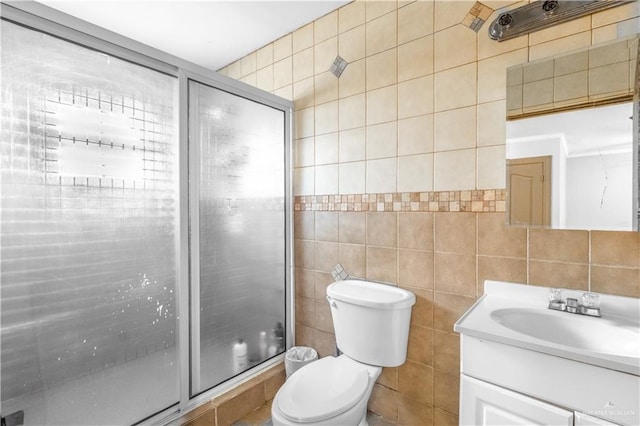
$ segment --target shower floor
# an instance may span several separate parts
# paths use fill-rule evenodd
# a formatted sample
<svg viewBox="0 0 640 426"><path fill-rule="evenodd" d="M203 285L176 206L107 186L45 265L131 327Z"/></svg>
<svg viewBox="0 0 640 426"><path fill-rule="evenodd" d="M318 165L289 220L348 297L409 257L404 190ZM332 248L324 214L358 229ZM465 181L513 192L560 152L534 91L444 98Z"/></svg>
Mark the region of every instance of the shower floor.
<svg viewBox="0 0 640 426"><path fill-rule="evenodd" d="M131 424L155 413L154 407L161 410L178 402L178 386L175 349L170 348L154 353L56 385L39 392L2 402L2 413L6 415L20 410L24 410L24 425L76 425L81 426L98 425ZM145 408L153 411L144 411Z"/></svg>

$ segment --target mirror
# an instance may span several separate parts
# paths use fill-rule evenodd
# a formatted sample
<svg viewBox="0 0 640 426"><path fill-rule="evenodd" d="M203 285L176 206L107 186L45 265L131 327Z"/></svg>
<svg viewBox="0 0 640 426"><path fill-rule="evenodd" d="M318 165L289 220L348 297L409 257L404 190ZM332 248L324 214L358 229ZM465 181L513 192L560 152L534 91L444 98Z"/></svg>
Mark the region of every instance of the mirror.
<svg viewBox="0 0 640 426"><path fill-rule="evenodd" d="M507 180L507 220L510 225L559 229L613 230L638 230L638 128L633 119L638 120L638 107L636 67L638 55L638 35L592 47L568 54L507 68L507 115L506 136Z"/></svg>

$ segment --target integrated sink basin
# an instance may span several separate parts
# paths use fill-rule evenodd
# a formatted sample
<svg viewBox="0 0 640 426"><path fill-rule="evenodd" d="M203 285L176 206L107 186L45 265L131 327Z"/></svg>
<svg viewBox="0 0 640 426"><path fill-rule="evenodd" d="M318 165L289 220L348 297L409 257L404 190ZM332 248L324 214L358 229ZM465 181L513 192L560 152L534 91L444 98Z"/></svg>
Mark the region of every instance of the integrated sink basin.
<svg viewBox="0 0 640 426"><path fill-rule="evenodd" d="M497 309L490 313L491 319L505 327L522 334L553 343L587 351L626 357L635 357L640 358L640 328L631 321L612 315L602 318L594 318L549 310L522 307Z"/></svg>
<svg viewBox="0 0 640 426"><path fill-rule="evenodd" d="M621 372L640 376L640 299L603 294L599 294L601 318L548 309L550 288L494 281L485 281L485 294L455 323L454 330L464 335L585 363ZM564 297L580 300L584 292L562 289Z"/></svg>

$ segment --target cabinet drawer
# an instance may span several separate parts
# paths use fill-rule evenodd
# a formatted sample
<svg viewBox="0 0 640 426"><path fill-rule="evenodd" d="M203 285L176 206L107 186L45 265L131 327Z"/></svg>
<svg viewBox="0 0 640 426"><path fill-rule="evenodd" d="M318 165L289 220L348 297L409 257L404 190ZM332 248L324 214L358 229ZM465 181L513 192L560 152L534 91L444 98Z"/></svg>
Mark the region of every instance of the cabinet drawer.
<svg viewBox="0 0 640 426"><path fill-rule="evenodd" d="M479 379L544 401L548 401L571 410L581 412L622 425L640 425L640 377L629 374L507 345L462 335L461 340L461 371L464 375Z"/></svg>

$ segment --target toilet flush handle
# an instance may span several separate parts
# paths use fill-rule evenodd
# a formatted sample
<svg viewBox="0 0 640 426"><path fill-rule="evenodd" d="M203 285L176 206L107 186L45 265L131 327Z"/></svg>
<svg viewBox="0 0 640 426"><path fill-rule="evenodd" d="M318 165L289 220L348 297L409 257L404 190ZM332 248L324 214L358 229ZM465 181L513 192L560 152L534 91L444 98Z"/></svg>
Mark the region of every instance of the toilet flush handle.
<svg viewBox="0 0 640 426"><path fill-rule="evenodd" d="M335 308L337 309L337 305L335 301L329 296L327 294L326 298L330 306L330 307Z"/></svg>

